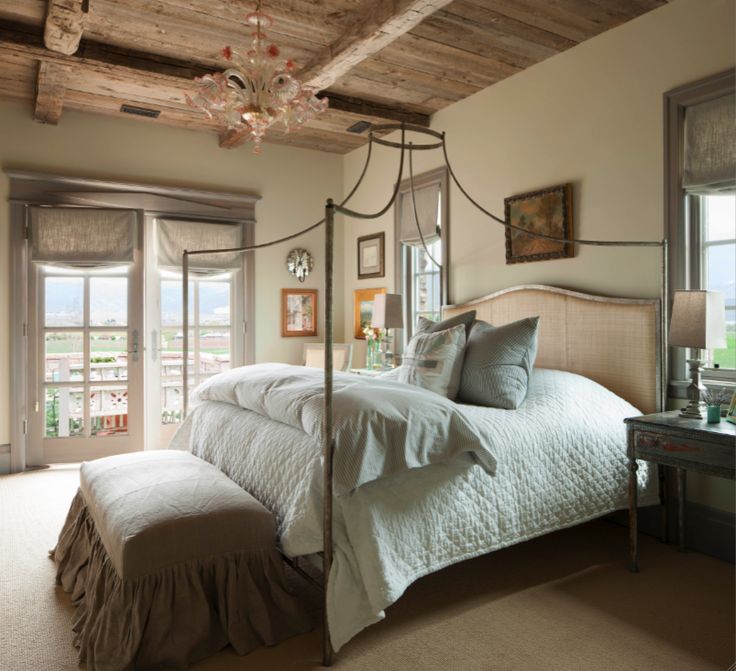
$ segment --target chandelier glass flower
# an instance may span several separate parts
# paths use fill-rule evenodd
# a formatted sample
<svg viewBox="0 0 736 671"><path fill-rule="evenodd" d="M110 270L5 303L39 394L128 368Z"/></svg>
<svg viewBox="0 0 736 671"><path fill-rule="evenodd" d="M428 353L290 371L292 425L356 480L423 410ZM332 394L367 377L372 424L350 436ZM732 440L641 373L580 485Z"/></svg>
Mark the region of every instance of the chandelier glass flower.
<svg viewBox="0 0 736 671"><path fill-rule="evenodd" d="M292 74L296 67L293 61L279 59L280 51L278 45L268 42L264 30L270 28L273 22L270 16L260 12L260 0L255 11L246 16L246 22L254 28L250 48L243 53L227 45L222 51L224 58L231 62L232 66L224 71L196 78L197 90L193 97L186 96L187 103L192 107L203 110L208 116L221 122L229 129L243 132L255 145L255 152L260 153L260 144L267 130L279 124L285 132L299 128L326 109L329 105L326 98L318 99L312 89L304 87Z"/></svg>

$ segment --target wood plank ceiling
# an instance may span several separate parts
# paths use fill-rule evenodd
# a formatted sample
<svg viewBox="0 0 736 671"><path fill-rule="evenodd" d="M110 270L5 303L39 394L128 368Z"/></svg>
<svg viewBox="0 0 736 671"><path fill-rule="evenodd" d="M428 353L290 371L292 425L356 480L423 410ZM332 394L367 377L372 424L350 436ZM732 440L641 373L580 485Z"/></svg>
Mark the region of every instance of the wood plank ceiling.
<svg viewBox="0 0 736 671"><path fill-rule="evenodd" d="M300 78L323 91L331 100L330 109L303 129L287 134L270 132L266 141L341 153L350 151L366 143L366 134L347 133L347 128L362 119L374 124L401 120L427 126L432 113L600 33L662 5L668 0L264 0L264 9L275 21L267 35L281 48L281 55L298 63ZM0 98L25 101L35 119L44 123L63 123L63 111L68 108L130 118L120 109L122 105L158 110L159 117L143 121L192 128L219 134L222 147L238 146L243 140L187 106L183 96L193 90L192 77L223 69L222 46L243 44L250 39L244 16L254 9L254 3L237 0L0 0Z"/></svg>

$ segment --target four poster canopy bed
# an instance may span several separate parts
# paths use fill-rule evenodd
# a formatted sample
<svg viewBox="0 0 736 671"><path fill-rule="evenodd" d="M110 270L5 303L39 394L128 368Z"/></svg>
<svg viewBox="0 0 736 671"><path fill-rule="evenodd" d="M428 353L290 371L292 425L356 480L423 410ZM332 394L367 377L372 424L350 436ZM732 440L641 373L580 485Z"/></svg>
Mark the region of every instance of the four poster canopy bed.
<svg viewBox="0 0 736 671"><path fill-rule="evenodd" d="M412 151L441 148L454 184L478 209L502 225L515 228L484 209L467 194L450 166L443 133L404 125L374 128L374 133L396 129L401 135L399 142L371 134L365 167L355 187L340 206L328 200L323 220L287 238L236 250L188 250L183 254L184 361L188 361L188 278L190 258L199 254L244 252L290 240L318 226L325 225L325 372L280 364L262 364L234 369L205 381L185 402L185 419L171 446L189 452L215 466L274 515L279 552L299 570L299 557L322 566L325 604L323 664L331 665L334 653L368 624L378 621L414 580L451 564L625 508L629 474L623 418L662 408L664 371L662 337L666 303L660 299L608 298L540 285L514 287L462 304L443 307L447 328L429 324L407 347L407 360L427 358L426 351L453 353L454 363L433 359L434 377L423 385L421 365L407 374L408 364L375 378L333 371L333 248L335 212L357 219L375 219L389 210L397 195L407 153L413 187ZM344 206L363 181L374 142L400 150L399 168L392 196L379 212L363 215ZM666 295L666 242L567 240L531 233L566 244L658 247L662 252L662 295ZM515 379L507 404L463 403L463 387L486 393L504 384ZM642 465L636 473L642 505L658 502L653 467ZM516 362L492 361L478 344L499 337ZM494 379L483 379L483 366L470 370L478 355L494 370ZM407 142L406 132L421 134L426 143ZM443 393L432 387L443 378Z"/></svg>

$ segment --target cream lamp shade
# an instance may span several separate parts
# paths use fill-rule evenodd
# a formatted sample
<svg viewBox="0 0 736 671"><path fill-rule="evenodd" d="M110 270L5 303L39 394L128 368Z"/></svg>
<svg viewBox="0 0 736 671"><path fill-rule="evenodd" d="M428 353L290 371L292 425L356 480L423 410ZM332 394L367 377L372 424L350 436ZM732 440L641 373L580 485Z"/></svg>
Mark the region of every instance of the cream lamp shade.
<svg viewBox="0 0 736 671"><path fill-rule="evenodd" d="M403 328L402 296L395 294L377 294L374 299L371 327L384 329L399 328Z"/></svg>
<svg viewBox="0 0 736 671"><path fill-rule="evenodd" d="M703 349L714 349L726 347L725 304L724 296L721 292L713 291L675 291L669 334L669 344L675 346Z"/></svg>

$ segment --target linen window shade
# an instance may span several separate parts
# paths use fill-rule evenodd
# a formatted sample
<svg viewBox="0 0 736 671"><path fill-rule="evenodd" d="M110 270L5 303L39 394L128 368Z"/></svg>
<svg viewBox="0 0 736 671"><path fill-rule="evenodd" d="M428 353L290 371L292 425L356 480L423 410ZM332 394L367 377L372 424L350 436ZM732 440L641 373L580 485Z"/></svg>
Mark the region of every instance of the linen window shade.
<svg viewBox="0 0 736 671"><path fill-rule="evenodd" d="M132 210L59 207L30 207L30 260L43 263L76 267L97 267L132 263L136 239L136 212Z"/></svg>
<svg viewBox="0 0 736 671"><path fill-rule="evenodd" d="M416 212L416 218L412 199L411 192L404 193L401 199L400 226L400 243L411 246L422 246L422 241L417 226L418 221L424 241L427 246L440 239L438 228L438 214L440 186L435 183L415 190Z"/></svg>
<svg viewBox="0 0 736 671"><path fill-rule="evenodd" d="M212 223L158 218L156 223L157 260L160 268L179 271L182 266L182 255L185 250L190 251L212 249L226 249L242 247L242 225L238 223ZM190 270L202 274L208 274L241 268L242 254L237 252L228 254L198 255L190 257Z"/></svg>
<svg viewBox="0 0 736 671"><path fill-rule="evenodd" d="M736 98L733 93L702 103L687 107L685 111L684 165L682 185L687 192L700 195L736 192Z"/></svg>

